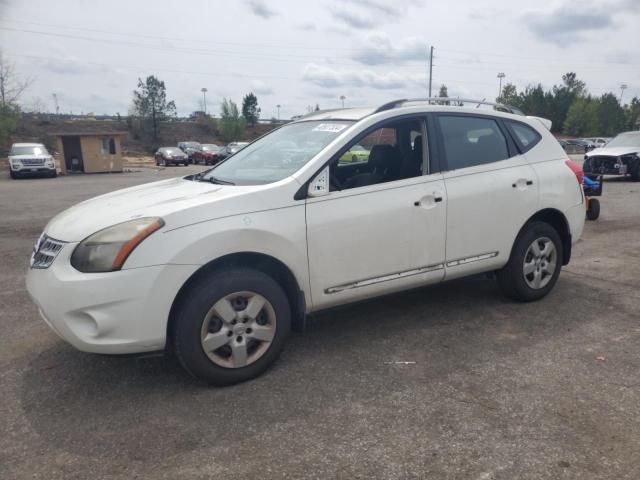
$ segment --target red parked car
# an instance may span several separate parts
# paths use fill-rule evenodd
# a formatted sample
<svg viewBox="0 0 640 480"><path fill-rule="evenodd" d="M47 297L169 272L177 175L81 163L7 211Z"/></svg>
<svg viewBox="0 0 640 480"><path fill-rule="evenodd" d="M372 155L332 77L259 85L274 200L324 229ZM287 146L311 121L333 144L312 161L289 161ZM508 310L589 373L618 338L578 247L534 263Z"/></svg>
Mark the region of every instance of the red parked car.
<svg viewBox="0 0 640 480"><path fill-rule="evenodd" d="M214 144L202 144L201 150L193 152L192 157L194 164L200 163L206 165L214 165L219 162L223 158L219 155L222 148Z"/></svg>

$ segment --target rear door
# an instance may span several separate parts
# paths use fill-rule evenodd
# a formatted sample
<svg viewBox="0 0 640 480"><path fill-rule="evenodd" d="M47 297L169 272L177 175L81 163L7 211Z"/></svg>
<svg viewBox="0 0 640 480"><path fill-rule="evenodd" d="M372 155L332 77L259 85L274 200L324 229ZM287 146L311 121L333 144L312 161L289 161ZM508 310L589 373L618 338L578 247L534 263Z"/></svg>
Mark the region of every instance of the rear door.
<svg viewBox="0 0 640 480"><path fill-rule="evenodd" d="M517 234L526 221L537 211L538 197L538 187L535 171L521 154L501 120L494 116L457 113L435 114L434 124L439 142L438 155L444 168L444 180L448 199L446 237L446 279L499 268L507 262Z"/></svg>

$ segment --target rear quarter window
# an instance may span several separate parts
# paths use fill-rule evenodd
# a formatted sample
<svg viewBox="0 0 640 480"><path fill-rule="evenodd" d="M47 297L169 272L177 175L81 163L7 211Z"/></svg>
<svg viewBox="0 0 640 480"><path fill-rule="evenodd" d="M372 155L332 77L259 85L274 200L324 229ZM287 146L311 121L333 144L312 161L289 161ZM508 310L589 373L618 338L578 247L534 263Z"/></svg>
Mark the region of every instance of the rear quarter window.
<svg viewBox="0 0 640 480"><path fill-rule="evenodd" d="M536 130L529 126L522 123L511 121L507 121L506 123L512 134L515 141L522 153L529 151L541 140L541 135Z"/></svg>

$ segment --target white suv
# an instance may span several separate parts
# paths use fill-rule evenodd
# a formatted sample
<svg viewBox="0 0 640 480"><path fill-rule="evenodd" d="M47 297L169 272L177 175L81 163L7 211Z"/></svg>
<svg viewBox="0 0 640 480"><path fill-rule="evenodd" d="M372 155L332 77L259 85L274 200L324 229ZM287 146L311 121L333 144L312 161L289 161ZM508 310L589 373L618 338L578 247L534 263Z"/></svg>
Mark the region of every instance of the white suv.
<svg viewBox="0 0 640 480"><path fill-rule="evenodd" d="M37 143L16 143L12 145L8 158L11 178L17 178L23 176L38 176L43 175L51 177L56 177L57 173L55 165L55 161L44 145Z"/></svg>
<svg viewBox="0 0 640 480"><path fill-rule="evenodd" d="M423 101L396 101L377 108L318 112L276 129L204 173L124 189L80 203L52 219L35 246L26 284L45 321L64 339L85 352L122 354L171 348L188 372L214 384L230 384L257 376L276 359L292 327L303 324L306 314L349 302L483 272L496 272L498 283L507 295L522 302L540 299L554 287L562 266L569 262L572 244L581 236L585 217L582 189L564 151L539 119L482 109L436 105ZM358 152L358 161L352 162L351 150Z"/></svg>

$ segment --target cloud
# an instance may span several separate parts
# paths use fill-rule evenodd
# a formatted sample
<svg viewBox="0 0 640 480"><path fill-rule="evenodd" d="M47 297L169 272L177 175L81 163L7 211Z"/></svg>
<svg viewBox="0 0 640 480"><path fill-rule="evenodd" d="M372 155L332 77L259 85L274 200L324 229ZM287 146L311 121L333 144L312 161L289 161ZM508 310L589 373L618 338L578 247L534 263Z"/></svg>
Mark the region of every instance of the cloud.
<svg viewBox="0 0 640 480"><path fill-rule="evenodd" d="M92 74L97 73L113 73L113 70L105 65L67 60L57 60L47 59L40 65L43 69L55 74L64 75Z"/></svg>
<svg viewBox="0 0 640 480"><path fill-rule="evenodd" d="M298 30L307 31L314 31L318 30L316 24L309 22L305 22L307 23L302 23L297 25L296 27Z"/></svg>
<svg viewBox="0 0 640 480"><path fill-rule="evenodd" d="M393 72L385 74L379 74L369 70L336 70L331 68L311 63L305 67L302 75L303 80L325 88L351 87L368 87L376 89L388 89L401 88L407 85L408 79L405 77Z"/></svg>
<svg viewBox="0 0 640 480"><path fill-rule="evenodd" d="M264 19L268 19L273 16L277 14L277 12L269 7L264 0L245 0L246 5L251 9L254 14Z"/></svg>
<svg viewBox="0 0 640 480"><path fill-rule="evenodd" d="M374 32L368 35L361 47L352 54L352 58L357 61L369 65L376 65L390 63L399 63L412 60L419 61L426 61L428 56L428 46L425 40L418 37L408 37L399 39L395 44L386 32Z"/></svg>
<svg viewBox="0 0 640 480"><path fill-rule="evenodd" d="M331 15L337 20L352 28L359 29L370 29L386 20L393 19L397 19L405 15L409 7L414 6L424 6L424 0L396 0L392 3L385 0L342 0L341 5L334 7L331 11Z"/></svg>
<svg viewBox="0 0 640 480"><path fill-rule="evenodd" d="M254 93L261 95L270 95L274 93L274 91L272 87L264 82L256 79L251 81L251 88Z"/></svg>
<svg viewBox="0 0 640 480"><path fill-rule="evenodd" d="M342 8L337 8L332 11L332 15L337 19L345 23L349 26L353 28L360 29L367 29L372 28L375 24L373 20L350 11Z"/></svg>
<svg viewBox="0 0 640 480"><path fill-rule="evenodd" d="M573 7L562 7L548 13L529 13L524 16L523 20L530 30L542 40L554 43L563 46L567 46L567 43L582 39L585 32L608 29L613 26L612 14L607 12L595 9L587 11L583 9L580 11Z"/></svg>
<svg viewBox="0 0 640 480"><path fill-rule="evenodd" d="M396 1L392 3L384 0L343 0L343 2L349 4L360 7L368 10L375 14L382 14L396 17L403 16L401 15L406 12L408 6L420 6L424 5L424 0L414 0Z"/></svg>

